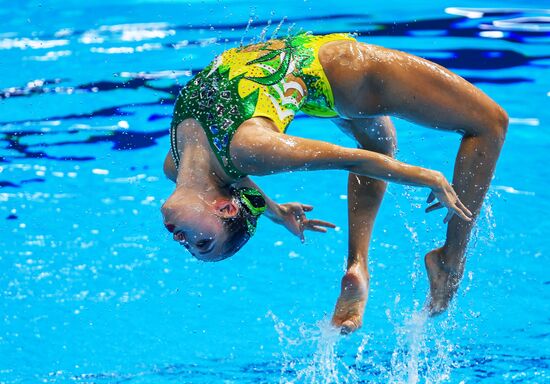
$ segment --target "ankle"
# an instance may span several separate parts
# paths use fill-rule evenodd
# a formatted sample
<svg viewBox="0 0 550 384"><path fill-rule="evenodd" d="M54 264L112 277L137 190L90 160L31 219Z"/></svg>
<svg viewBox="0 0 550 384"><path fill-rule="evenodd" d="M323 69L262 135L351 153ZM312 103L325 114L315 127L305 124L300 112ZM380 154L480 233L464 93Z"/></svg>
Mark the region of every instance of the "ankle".
<svg viewBox="0 0 550 384"><path fill-rule="evenodd" d="M440 249L439 256L439 261L442 267L446 270L452 272L460 272L464 268L465 260L465 249L461 247L457 248L450 247L446 245Z"/></svg>
<svg viewBox="0 0 550 384"><path fill-rule="evenodd" d="M346 271L346 274L359 274L363 277L364 277L368 280L370 279L370 275L367 267L364 263L360 262L356 262L352 264L348 264Z"/></svg>
<svg viewBox="0 0 550 384"><path fill-rule="evenodd" d="M463 259L467 246L468 242L461 242L453 241L451 242L447 241L440 249L444 254L450 256L448 257L453 257L458 256Z"/></svg>

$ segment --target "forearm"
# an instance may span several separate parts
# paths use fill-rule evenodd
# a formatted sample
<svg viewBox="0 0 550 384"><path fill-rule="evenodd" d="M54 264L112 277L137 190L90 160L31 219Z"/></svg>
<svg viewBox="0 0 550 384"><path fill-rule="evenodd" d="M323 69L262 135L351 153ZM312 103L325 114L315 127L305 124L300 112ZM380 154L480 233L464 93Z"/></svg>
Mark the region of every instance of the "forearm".
<svg viewBox="0 0 550 384"><path fill-rule="evenodd" d="M402 184L427 187L432 188L439 185L439 181L443 176L440 172L404 163L387 156L373 152L359 149L350 149L346 163L345 169L351 172L378 179Z"/></svg>

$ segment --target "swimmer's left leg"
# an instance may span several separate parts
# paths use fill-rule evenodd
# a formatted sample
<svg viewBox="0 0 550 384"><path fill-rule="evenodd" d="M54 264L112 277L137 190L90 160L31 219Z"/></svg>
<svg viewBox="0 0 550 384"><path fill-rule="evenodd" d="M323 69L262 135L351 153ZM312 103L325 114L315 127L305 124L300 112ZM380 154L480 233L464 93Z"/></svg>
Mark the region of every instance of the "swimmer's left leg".
<svg viewBox="0 0 550 384"><path fill-rule="evenodd" d="M453 186L462 202L473 214L472 221L465 221L456 216L452 217L448 224L446 240L444 246L428 253L425 258L430 284L430 293L428 305L431 314L435 315L445 310L456 292L464 271L466 249L475 220L479 214L483 200L488 189L507 131L508 117L503 109L480 90L457 75L434 63L405 53L371 45L346 41L327 43L320 48L319 57L332 87L336 107L340 115L350 118L385 115L396 116L424 126L461 133L462 139L455 162Z"/></svg>
<svg viewBox="0 0 550 384"><path fill-rule="evenodd" d="M348 239L349 247L346 273L342 279L341 292L336 305L332 320L333 324L342 328L342 333L349 333L361 327L369 290L368 253L370 240L375 218L386 189L386 182L351 173L348 177L348 219L349 235ZM394 128L389 117L379 117L349 120L335 119L335 123L346 133L353 137L357 142L357 147L393 156L396 144Z"/></svg>

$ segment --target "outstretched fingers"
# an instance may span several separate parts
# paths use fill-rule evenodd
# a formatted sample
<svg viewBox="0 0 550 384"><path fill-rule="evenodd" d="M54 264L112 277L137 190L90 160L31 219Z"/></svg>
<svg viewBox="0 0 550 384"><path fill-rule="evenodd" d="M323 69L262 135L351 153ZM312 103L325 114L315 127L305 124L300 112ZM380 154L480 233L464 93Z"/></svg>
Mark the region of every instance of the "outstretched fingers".
<svg viewBox="0 0 550 384"><path fill-rule="evenodd" d="M473 217L473 213L459 200L457 202L458 206L462 209L462 211L466 213L470 218Z"/></svg>
<svg viewBox="0 0 550 384"><path fill-rule="evenodd" d="M427 207L425 210L426 213L432 212L432 211L443 208L445 206L440 202L438 202L432 205Z"/></svg>
<svg viewBox="0 0 550 384"><path fill-rule="evenodd" d="M455 214L459 216L461 218L466 221L471 221L471 213L470 215L466 214L466 212L455 203L456 204L452 207L450 209L450 217L447 218L449 219L443 222L447 223L449 221L453 214ZM449 215L449 214L447 215L448 217Z"/></svg>
<svg viewBox="0 0 550 384"><path fill-rule="evenodd" d="M473 215L463 203L459 199L457 195L453 193L451 197L449 198L440 197L440 201L427 207L424 211L427 213L446 207L448 208L448 212L444 219L444 223L448 223L451 219L454 214L455 214L465 221L471 221ZM435 199L435 195L430 194L430 195L427 201L431 202ZM446 202L443 200L447 200Z"/></svg>
<svg viewBox="0 0 550 384"><path fill-rule="evenodd" d="M335 224L325 221L314 219L310 220L306 220L304 224L304 229L307 229L313 231L326 233L327 231L326 227L327 228L335 228L336 226Z"/></svg>
<svg viewBox="0 0 550 384"><path fill-rule="evenodd" d="M302 208L304 212L308 212L313 210L314 207L311 205L302 204Z"/></svg>
<svg viewBox="0 0 550 384"><path fill-rule="evenodd" d="M456 214L461 218L466 221L471 221L472 219L471 218L472 214L471 213L464 205L460 200L458 196L454 190L453 191L453 197L454 199L452 205L448 208L453 211L453 214ZM446 218L446 222L444 219L445 224L446 223L452 218L452 213L449 217L449 213Z"/></svg>

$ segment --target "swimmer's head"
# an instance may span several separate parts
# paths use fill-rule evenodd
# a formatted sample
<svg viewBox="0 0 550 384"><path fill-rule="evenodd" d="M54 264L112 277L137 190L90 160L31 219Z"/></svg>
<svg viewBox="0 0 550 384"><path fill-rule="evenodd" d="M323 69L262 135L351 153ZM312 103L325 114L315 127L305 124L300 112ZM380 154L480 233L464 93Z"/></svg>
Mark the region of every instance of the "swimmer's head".
<svg viewBox="0 0 550 384"><path fill-rule="evenodd" d="M265 201L258 190L251 188L243 188L239 189L231 188L215 198L206 199L205 197L182 190L176 190L161 208L166 228L173 233L173 238L186 248L196 258L203 261L219 261L234 255L254 234L259 217L265 210Z"/></svg>

